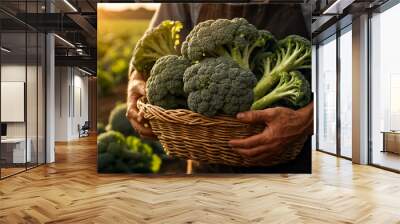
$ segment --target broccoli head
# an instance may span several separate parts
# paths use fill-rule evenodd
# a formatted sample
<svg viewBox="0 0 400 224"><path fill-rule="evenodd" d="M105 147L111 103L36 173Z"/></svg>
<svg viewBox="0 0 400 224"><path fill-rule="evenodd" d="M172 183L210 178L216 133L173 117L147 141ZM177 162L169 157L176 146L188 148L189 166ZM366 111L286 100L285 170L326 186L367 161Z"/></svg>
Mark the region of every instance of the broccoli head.
<svg viewBox="0 0 400 224"><path fill-rule="evenodd" d="M99 135L97 139L97 144L99 153L103 153L107 151L111 143L125 144L124 143L125 141L125 137L120 132L114 131L109 131Z"/></svg>
<svg viewBox="0 0 400 224"><path fill-rule="evenodd" d="M253 25L243 18L235 18L231 20L226 19L208 20L200 23L196 25L183 42L181 51L183 56L193 61L201 61L203 58L223 56L230 57L238 63L243 68L250 69L250 57L255 50L266 46L273 46L275 42L275 39L272 34L264 30L260 31Z"/></svg>
<svg viewBox="0 0 400 224"><path fill-rule="evenodd" d="M259 81L254 89L254 96L255 100L259 99L269 92L280 80L280 74L283 74L284 71L289 72L294 70L311 68L311 42L305 38L297 35L290 35L283 39L279 41L276 49L271 53L267 51L258 55L254 57L256 58L255 69L261 70L263 74L261 80Z"/></svg>
<svg viewBox="0 0 400 224"><path fill-rule="evenodd" d="M207 58L189 67L185 72L183 77L184 85L184 90L188 95L188 107L193 111L208 116L212 116L219 113L229 115L234 115L239 112L249 110L253 100L253 94L252 89L256 83L256 79L253 73L249 69L244 69L231 59L226 57L219 57L217 58Z"/></svg>
<svg viewBox="0 0 400 224"><path fill-rule="evenodd" d="M185 71L190 65L190 61L182 57L175 55L169 55L161 57L157 60L152 69L150 73L150 76L146 83L146 95L148 100L151 104L159 106L165 109L171 109L186 108L187 101L185 92L183 90L183 75Z"/></svg>
<svg viewBox="0 0 400 224"><path fill-rule="evenodd" d="M158 26L147 31L137 43L133 52L133 56L131 62L131 68L133 68L144 75L146 79L147 78L152 67L158 58L167 55L177 55L180 53L175 49L179 44L179 40L180 38L179 33L183 26L181 22L175 21L165 20Z"/></svg>
<svg viewBox="0 0 400 224"><path fill-rule="evenodd" d="M300 72L296 71L292 71L288 73L286 72L281 72L279 82L275 88L269 93L253 103L251 109L256 110L264 109L270 107L274 105L278 102L284 102L284 104L294 108L300 108L306 105L310 102L311 98L311 89L309 83Z"/></svg>
<svg viewBox="0 0 400 224"><path fill-rule="evenodd" d="M120 104L115 106L110 113L109 118L109 122L106 128L107 131L111 131L111 130L120 132L121 133L126 136L131 135L137 135L136 131L134 129L126 116L127 109L127 105L124 103L125 104Z"/></svg>
<svg viewBox="0 0 400 224"><path fill-rule="evenodd" d="M152 148L136 137L132 136L124 137L121 133L114 131L109 131L98 136L98 172L117 172L154 173L159 170L161 163L160 158L154 154Z"/></svg>

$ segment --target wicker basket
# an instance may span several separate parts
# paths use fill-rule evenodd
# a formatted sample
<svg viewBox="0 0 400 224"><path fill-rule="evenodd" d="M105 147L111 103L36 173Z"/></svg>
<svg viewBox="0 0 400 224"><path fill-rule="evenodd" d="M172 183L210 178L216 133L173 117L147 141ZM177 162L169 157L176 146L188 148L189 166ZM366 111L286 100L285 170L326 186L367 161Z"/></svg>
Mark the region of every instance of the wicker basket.
<svg viewBox="0 0 400 224"><path fill-rule="evenodd" d="M260 163L255 163L244 158L236 152L228 145L228 141L232 139L247 137L261 132L265 126L256 126L242 123L234 118L225 116L207 117L189 110L182 109L166 110L160 107L145 103L143 99L138 100L138 109L144 113L144 117L149 121L153 131L158 138L167 154L174 157L217 164L222 164L234 166L269 166L290 161L294 159L302 149L305 139L300 141L286 149L282 154L268 159Z"/></svg>

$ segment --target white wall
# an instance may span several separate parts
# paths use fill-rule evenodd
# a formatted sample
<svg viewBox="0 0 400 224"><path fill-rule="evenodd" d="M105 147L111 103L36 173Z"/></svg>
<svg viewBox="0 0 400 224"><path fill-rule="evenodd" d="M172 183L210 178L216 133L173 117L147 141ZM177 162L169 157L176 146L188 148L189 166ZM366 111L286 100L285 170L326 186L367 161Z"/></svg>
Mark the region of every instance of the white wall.
<svg viewBox="0 0 400 224"><path fill-rule="evenodd" d="M6 81L4 82L12 81L25 82L26 68L24 63L24 65L12 64L5 64L1 66L1 81ZM25 137L25 123L23 122L14 122L10 123L7 123L7 137ZM28 67L28 72L33 69L33 67L29 66ZM27 93L28 97L34 94L32 94ZM1 108L2 110L6 110L8 108ZM30 120L29 117L28 120Z"/></svg>
<svg viewBox="0 0 400 224"><path fill-rule="evenodd" d="M44 135L45 134L44 127L44 101L43 76L42 69L43 68L29 65L27 67L23 64L14 63L12 64L2 64L1 69L1 82L22 82L26 83L26 105L22 109L24 114L26 109L27 120L23 122L5 122L7 125L7 137L12 138L25 138L25 134L29 140L32 153L32 161L35 162L38 157L40 163L44 163L44 152L45 148ZM2 111L10 110L10 108L1 108ZM6 95L1 97L7 97ZM10 113L11 111L6 111Z"/></svg>
<svg viewBox="0 0 400 224"><path fill-rule="evenodd" d="M78 125L83 125L88 119L88 78L81 72L78 69L70 67L56 67L56 75L55 108L55 124L56 128L55 137L55 141L70 141L79 138Z"/></svg>

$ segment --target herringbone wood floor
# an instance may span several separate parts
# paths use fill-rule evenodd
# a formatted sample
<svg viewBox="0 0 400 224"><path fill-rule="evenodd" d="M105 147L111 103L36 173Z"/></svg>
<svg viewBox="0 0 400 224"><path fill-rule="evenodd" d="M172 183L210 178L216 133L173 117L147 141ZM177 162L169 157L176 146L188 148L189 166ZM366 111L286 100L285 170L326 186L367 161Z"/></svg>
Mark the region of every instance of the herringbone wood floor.
<svg viewBox="0 0 400 224"><path fill-rule="evenodd" d="M313 175L245 175L186 177L141 177L130 175L100 175L96 173L96 157L95 138L91 137L81 141L57 146L57 163L40 167L10 178L0 181L0 223L12 224L17 223L169 223L173 224L182 223L307 223L400 223L400 175L375 168L366 166L353 165L348 161L317 152L313 154Z"/></svg>

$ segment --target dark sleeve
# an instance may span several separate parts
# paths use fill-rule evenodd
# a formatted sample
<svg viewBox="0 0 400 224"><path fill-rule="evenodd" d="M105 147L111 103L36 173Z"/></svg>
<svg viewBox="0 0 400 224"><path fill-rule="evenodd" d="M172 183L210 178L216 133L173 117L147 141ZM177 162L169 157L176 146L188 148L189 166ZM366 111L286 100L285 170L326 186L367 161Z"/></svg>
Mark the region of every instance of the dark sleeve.
<svg viewBox="0 0 400 224"><path fill-rule="evenodd" d="M148 30L154 27L159 25L162 21L167 20L181 21L182 22L184 26L181 32L180 38L182 43L187 34L189 33L193 26L190 17L190 12L189 8L187 4L171 3L162 3L158 9L157 9L152 18L149 25ZM130 63L129 64L129 76L133 73L134 69L132 62L133 58L132 56Z"/></svg>
<svg viewBox="0 0 400 224"><path fill-rule="evenodd" d="M162 21L167 20L181 21L182 22L184 26L181 32L181 38L186 37L189 32L192 28L193 25L190 16L190 9L188 4L178 3L162 3L158 9L155 13L150 23L149 28L155 27L155 26L159 25Z"/></svg>

